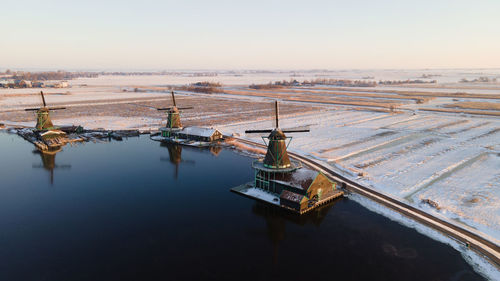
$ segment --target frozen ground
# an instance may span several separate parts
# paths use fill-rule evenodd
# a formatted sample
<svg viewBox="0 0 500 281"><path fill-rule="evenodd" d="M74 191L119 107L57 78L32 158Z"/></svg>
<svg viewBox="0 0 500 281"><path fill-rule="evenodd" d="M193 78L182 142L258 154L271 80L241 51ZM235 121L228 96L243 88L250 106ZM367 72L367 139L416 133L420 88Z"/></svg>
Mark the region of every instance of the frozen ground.
<svg viewBox="0 0 500 281"><path fill-rule="evenodd" d="M124 128L155 129L164 121L164 114L147 106L168 106L170 102L166 86L207 80L225 83L227 92L213 95L184 92L178 94L179 105L194 106L195 110L182 112L183 124L188 125L216 126L226 134L235 134L262 143L261 135L244 135L244 129L272 128L272 99L281 99L281 128L290 128L307 125L312 129L310 133L293 134L289 149L318 159L363 184L405 201L437 216L446 218L480 233L498 243L500 239L500 119L500 111L493 106L478 110L468 109L454 109L448 112L429 111L425 109L450 110L444 106L458 102L478 102L491 105L500 104L500 83L456 83L462 78L472 79L482 76L500 79L500 70L412 71L364 71L350 70L324 73L297 73L292 77L287 73L263 73L221 74L215 77L171 76L106 76L95 79L79 79L71 81L72 87L67 89L54 89L47 91L49 104L66 105L71 107L68 111L54 112L53 116L56 124L80 124L86 127L116 129ZM347 89L323 86L262 91L248 89L245 85L293 78L300 80L321 77L343 79L359 79L370 76L375 80L417 79L424 74L435 74L439 84ZM16 110L37 105L36 89L22 89L16 90L0 89L0 123L34 126L33 115ZM136 87L158 87L160 92L129 92Z"/></svg>

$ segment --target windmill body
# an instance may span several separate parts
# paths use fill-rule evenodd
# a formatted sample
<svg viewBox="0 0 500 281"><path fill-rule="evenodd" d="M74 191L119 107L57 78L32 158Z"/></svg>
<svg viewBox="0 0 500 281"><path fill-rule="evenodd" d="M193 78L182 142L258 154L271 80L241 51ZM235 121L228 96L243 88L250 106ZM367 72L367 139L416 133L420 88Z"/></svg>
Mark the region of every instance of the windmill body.
<svg viewBox="0 0 500 281"><path fill-rule="evenodd" d="M53 129L54 127L52 122L50 118L50 112L48 108L47 107L43 107L38 110L36 114L37 116L37 121L36 126L35 128L39 131Z"/></svg>
<svg viewBox="0 0 500 281"><path fill-rule="evenodd" d="M180 113L179 109L175 106L172 107L172 108L168 110L168 118L166 126L167 128L176 129L182 129L182 126L180 118Z"/></svg>
<svg viewBox="0 0 500 281"><path fill-rule="evenodd" d="M160 128L161 133L163 137L168 138L173 137L175 132L182 130L182 125L180 115L181 110L193 109L190 107L185 107L179 108L176 103L174 91L171 92L172 102L172 106L164 108L157 108L157 110L162 111L167 111L167 121L165 127Z"/></svg>
<svg viewBox="0 0 500 281"><path fill-rule="evenodd" d="M266 155L263 161L263 165L268 168L280 169L293 167L287 152L287 138L283 132L279 128L274 129L268 137L268 147Z"/></svg>

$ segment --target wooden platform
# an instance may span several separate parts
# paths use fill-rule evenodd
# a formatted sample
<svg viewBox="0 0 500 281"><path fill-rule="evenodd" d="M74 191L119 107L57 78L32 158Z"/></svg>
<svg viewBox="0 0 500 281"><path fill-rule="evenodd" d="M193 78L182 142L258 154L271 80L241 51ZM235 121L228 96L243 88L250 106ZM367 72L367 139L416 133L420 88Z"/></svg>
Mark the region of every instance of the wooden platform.
<svg viewBox="0 0 500 281"><path fill-rule="evenodd" d="M297 213L303 214L308 212L320 206L328 203L336 199L336 198L343 197L344 195L344 191L338 189L333 192L327 197L321 200L320 200L312 206ZM298 211L296 210L292 210L296 212Z"/></svg>
<svg viewBox="0 0 500 281"><path fill-rule="evenodd" d="M250 182L234 187L229 190L232 192L234 192L243 196L263 202L281 207L282 208L290 211L297 214L304 214L314 209L330 202L340 197L344 197L344 191L337 189L332 192L325 198L317 202L312 206L306 209L300 211L280 204L280 199L279 195L274 194L261 190L261 191L264 196L256 196L252 194L246 193L252 189L258 189L253 186L253 182ZM277 201L273 200L276 197Z"/></svg>

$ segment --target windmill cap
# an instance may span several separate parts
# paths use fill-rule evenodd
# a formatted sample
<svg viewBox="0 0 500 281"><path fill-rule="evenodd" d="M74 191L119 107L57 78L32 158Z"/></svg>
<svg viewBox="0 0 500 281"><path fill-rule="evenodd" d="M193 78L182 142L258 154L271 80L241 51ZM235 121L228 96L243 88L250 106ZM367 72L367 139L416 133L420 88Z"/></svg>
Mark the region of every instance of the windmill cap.
<svg viewBox="0 0 500 281"><path fill-rule="evenodd" d="M270 139L277 140L286 140L287 137L285 135L281 129L277 128L278 129L274 129L270 134L268 138Z"/></svg>

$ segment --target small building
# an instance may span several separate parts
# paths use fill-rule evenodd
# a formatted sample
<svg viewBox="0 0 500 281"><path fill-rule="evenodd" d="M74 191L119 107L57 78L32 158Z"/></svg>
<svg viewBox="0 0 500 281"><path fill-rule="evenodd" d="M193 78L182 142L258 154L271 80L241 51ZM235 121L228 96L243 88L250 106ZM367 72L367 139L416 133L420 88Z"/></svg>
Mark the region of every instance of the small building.
<svg viewBox="0 0 500 281"><path fill-rule="evenodd" d="M32 83L32 87L35 88L42 88L44 87L44 83L40 81L35 81Z"/></svg>
<svg viewBox="0 0 500 281"><path fill-rule="evenodd" d="M10 79L1 79L0 82L0 88L8 88L13 86L14 84L14 80Z"/></svg>
<svg viewBox="0 0 500 281"><path fill-rule="evenodd" d="M292 172L282 173L268 173L263 170L256 169L256 173L254 186L267 192L276 194L279 198L280 205L298 212L303 212L308 209L315 206L320 201L330 198L338 193L337 184L329 179L322 173L306 168L300 168Z"/></svg>
<svg viewBox="0 0 500 281"><path fill-rule="evenodd" d="M26 88L31 88L32 86L32 82L28 80L17 80L16 79L15 84L17 87Z"/></svg>
<svg viewBox="0 0 500 281"><path fill-rule="evenodd" d="M196 127L186 127L179 130L172 132L173 136L177 138L197 141L210 142L216 141L222 139L223 137L222 133L216 129L212 128Z"/></svg>
<svg viewBox="0 0 500 281"><path fill-rule="evenodd" d="M54 88L65 88L69 87L69 83L66 81L59 81L55 82L49 82L45 83L46 88L47 87Z"/></svg>
<svg viewBox="0 0 500 281"><path fill-rule="evenodd" d="M68 81L61 81L57 84L57 88L65 88L69 87L69 85Z"/></svg>

